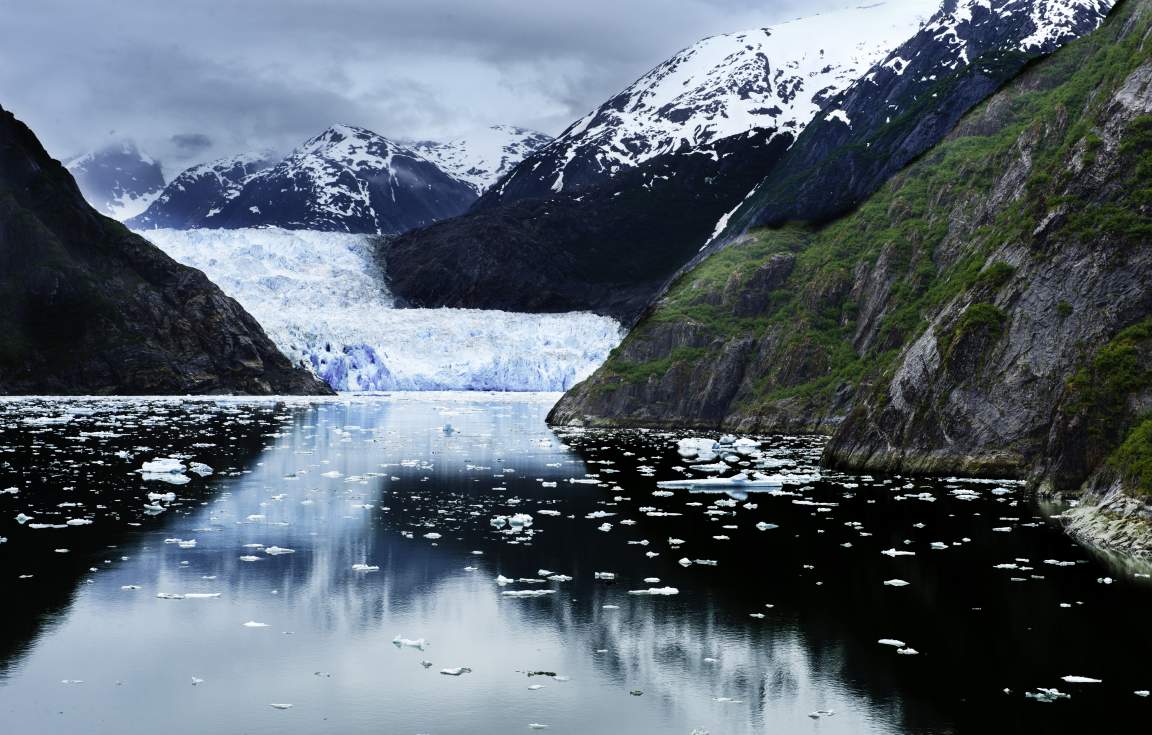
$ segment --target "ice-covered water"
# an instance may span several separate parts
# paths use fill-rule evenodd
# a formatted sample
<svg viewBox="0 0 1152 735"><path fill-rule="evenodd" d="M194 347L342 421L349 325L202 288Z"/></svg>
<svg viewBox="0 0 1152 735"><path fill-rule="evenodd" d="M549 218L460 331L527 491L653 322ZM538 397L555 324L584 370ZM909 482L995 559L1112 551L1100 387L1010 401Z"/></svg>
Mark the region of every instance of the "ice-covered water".
<svg viewBox="0 0 1152 735"><path fill-rule="evenodd" d="M588 313L534 314L458 309L397 309L376 267L367 239L361 235L262 228L230 230L150 230L142 233L176 260L202 270L229 295L236 298L262 325L273 340L292 360L304 363L337 391L433 390L564 391L593 372L622 338L620 326L615 320Z"/></svg>
<svg viewBox="0 0 1152 735"><path fill-rule="evenodd" d="M42 735L188 735L203 733L505 735L540 725L572 735L940 734L1138 732L1152 705L1147 622L1152 603L1147 565L1121 566L1081 548L1044 517L1017 484L842 475L818 469L819 438L759 437L718 450L656 431L553 432L542 421L556 395L398 393L325 399L0 399L0 601L0 732ZM755 492L733 488L662 489L660 482L737 473L774 475L784 486Z"/></svg>

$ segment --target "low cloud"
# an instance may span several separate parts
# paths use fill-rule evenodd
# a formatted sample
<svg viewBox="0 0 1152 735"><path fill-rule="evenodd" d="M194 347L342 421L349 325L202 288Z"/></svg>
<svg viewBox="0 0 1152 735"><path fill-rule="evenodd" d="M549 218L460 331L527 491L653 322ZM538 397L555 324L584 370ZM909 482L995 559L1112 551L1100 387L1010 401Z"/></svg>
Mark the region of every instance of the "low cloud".
<svg viewBox="0 0 1152 735"><path fill-rule="evenodd" d="M578 3L543 0L199 0L195 3L119 0L114 3L83 3L72 0L39 0L35 3L7 3L0 29L0 103L30 124L54 155L62 157L123 138L134 138L144 150L167 163L201 160L242 150L261 149L285 151L334 122L358 124L396 138L438 138L488 124L511 123L556 133L671 54L703 36L769 24L846 3L827 0L800 3L793 0L584 0Z"/></svg>

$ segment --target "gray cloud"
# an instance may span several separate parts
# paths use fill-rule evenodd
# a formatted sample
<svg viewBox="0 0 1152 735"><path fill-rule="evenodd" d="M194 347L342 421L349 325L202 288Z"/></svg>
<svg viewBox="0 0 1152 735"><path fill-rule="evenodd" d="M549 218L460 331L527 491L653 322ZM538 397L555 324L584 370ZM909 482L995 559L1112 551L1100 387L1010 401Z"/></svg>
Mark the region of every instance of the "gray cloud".
<svg viewBox="0 0 1152 735"><path fill-rule="evenodd" d="M53 154L61 157L127 137L171 167L240 150L263 148L284 151L335 122L355 123L398 138L435 138L494 123L517 124L555 133L679 49L706 35L759 26L846 4L848 0L311 0L118 0L108 4L79 0L0 0L0 103L30 124Z"/></svg>

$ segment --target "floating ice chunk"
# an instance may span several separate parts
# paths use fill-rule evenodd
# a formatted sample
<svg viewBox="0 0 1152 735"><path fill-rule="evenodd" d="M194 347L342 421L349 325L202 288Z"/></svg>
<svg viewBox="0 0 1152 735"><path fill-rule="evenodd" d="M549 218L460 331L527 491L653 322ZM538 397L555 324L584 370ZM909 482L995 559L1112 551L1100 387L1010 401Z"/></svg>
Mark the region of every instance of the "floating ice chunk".
<svg viewBox="0 0 1152 735"><path fill-rule="evenodd" d="M178 458L166 457L144 462L138 472L145 474L182 473L185 471L185 465Z"/></svg>
<svg viewBox="0 0 1152 735"><path fill-rule="evenodd" d="M656 577L649 577L642 580L648 584L659 584L661 580Z"/></svg>
<svg viewBox="0 0 1152 735"><path fill-rule="evenodd" d="M67 521L65 525L70 526L77 526L90 525L94 523L94 521L90 519L71 519Z"/></svg>
<svg viewBox="0 0 1152 735"><path fill-rule="evenodd" d="M379 571L380 567L375 565L371 565L363 563L352 564L352 570L358 572L374 572Z"/></svg>
<svg viewBox="0 0 1152 735"><path fill-rule="evenodd" d="M122 585L119 589L127 591L132 590L137 590L141 589L141 585Z"/></svg>
<svg viewBox="0 0 1152 735"><path fill-rule="evenodd" d="M222 593L186 593L183 595L185 599L217 599L222 597Z"/></svg>
<svg viewBox="0 0 1152 735"><path fill-rule="evenodd" d="M760 522L756 524L756 528L761 531L765 531L775 529L779 527L777 524L775 524L764 522Z"/></svg>
<svg viewBox="0 0 1152 735"><path fill-rule="evenodd" d="M776 479L750 479L746 473L740 473L729 478L710 478L695 480L662 481L657 483L658 487L666 489L677 489L700 490L718 489L723 490L734 488L741 489L758 489L762 490L782 488L783 483Z"/></svg>
<svg viewBox="0 0 1152 735"><path fill-rule="evenodd" d="M510 590L506 591L502 591L500 595L513 598L518 598L541 597L554 594L555 590Z"/></svg>
<svg viewBox="0 0 1152 735"><path fill-rule="evenodd" d="M321 473L320 477L328 478L332 479L341 477L344 475L338 471L333 470L327 472Z"/></svg>
<svg viewBox="0 0 1152 735"><path fill-rule="evenodd" d="M911 583L901 579L890 579L883 582L884 586L898 587L902 587L907 586Z"/></svg>
<svg viewBox="0 0 1152 735"><path fill-rule="evenodd" d="M528 690L533 691L537 691L545 687L541 684L534 684L527 686Z"/></svg>
<svg viewBox="0 0 1152 735"><path fill-rule="evenodd" d="M878 641L879 644L898 648L902 648L906 647L905 642L895 639L891 639L885 638Z"/></svg>
<svg viewBox="0 0 1152 735"><path fill-rule="evenodd" d="M666 596L679 595L679 589L672 587L662 587L658 588L654 587L652 588L637 590L630 590L627 594L634 595Z"/></svg>
<svg viewBox="0 0 1152 735"><path fill-rule="evenodd" d="M423 535L425 539L433 540L437 540L442 538L441 534L434 532L430 532Z"/></svg>
<svg viewBox="0 0 1152 735"><path fill-rule="evenodd" d="M243 555L239 557L239 561L248 562L257 562L262 560L261 557L253 555Z"/></svg>
<svg viewBox="0 0 1152 735"><path fill-rule="evenodd" d="M457 677L467 673L471 673L472 669L468 667L458 667L454 668L446 668L441 670L440 673L444 675Z"/></svg>
<svg viewBox="0 0 1152 735"><path fill-rule="evenodd" d="M1097 583L1108 585L1112 584L1114 581L1112 578L1108 577L1097 578Z"/></svg>
<svg viewBox="0 0 1152 735"><path fill-rule="evenodd" d="M529 723L528 727L535 730L548 729L550 725L539 723Z"/></svg>
<svg viewBox="0 0 1152 735"><path fill-rule="evenodd" d="M243 623L243 627L252 628L262 628L269 627L268 624L254 621L250 621Z"/></svg>
<svg viewBox="0 0 1152 735"><path fill-rule="evenodd" d="M908 647L905 647L897 649L897 654L902 655L918 655L918 651L912 648Z"/></svg>
<svg viewBox="0 0 1152 735"><path fill-rule="evenodd" d="M686 558L681 558L678 562L681 566L686 567L691 566L693 562L689 559L685 557Z"/></svg>
<svg viewBox="0 0 1152 735"><path fill-rule="evenodd" d="M1102 680L1094 678L1074 675L1067 675L1060 678L1067 683L1078 683L1082 684L1093 683L1102 683Z"/></svg>
<svg viewBox="0 0 1152 735"><path fill-rule="evenodd" d="M501 586L505 586L511 584L515 582L515 580L510 578L505 577L502 575L498 575L496 579L497 585Z"/></svg>
<svg viewBox="0 0 1152 735"><path fill-rule="evenodd" d="M892 548L880 552L884 555L894 558L900 556L911 556L915 555L915 552L909 551L899 550Z"/></svg>
<svg viewBox="0 0 1152 735"><path fill-rule="evenodd" d="M295 553L295 549L280 547L274 545L263 550L266 554L275 556Z"/></svg>
<svg viewBox="0 0 1152 735"><path fill-rule="evenodd" d="M286 710L291 708L295 705L288 703L270 703L269 706L275 709L282 710Z"/></svg>
<svg viewBox="0 0 1152 735"><path fill-rule="evenodd" d="M604 532L609 532L613 527L611 523L606 522L599 525L597 530Z"/></svg>
<svg viewBox="0 0 1152 735"><path fill-rule="evenodd" d="M496 516L490 520L490 525L494 528L498 529L503 529L507 525L508 521L507 516Z"/></svg>
<svg viewBox="0 0 1152 735"><path fill-rule="evenodd" d="M189 463L189 471L190 471L202 477L206 477L212 475L214 471L211 467L205 464L196 462Z"/></svg>
<svg viewBox="0 0 1152 735"><path fill-rule="evenodd" d="M613 580L616 578L616 574L612 572L594 572L594 578L600 580Z"/></svg>
<svg viewBox="0 0 1152 735"><path fill-rule="evenodd" d="M1134 693L1135 695L1140 697L1145 698L1149 697L1152 693L1148 690L1136 690Z"/></svg>
<svg viewBox="0 0 1152 735"><path fill-rule="evenodd" d="M155 503L162 502L174 502L176 499L176 495L174 492L162 493L149 492L146 497L150 501Z"/></svg>
<svg viewBox="0 0 1152 735"><path fill-rule="evenodd" d="M1051 703L1059 699L1067 699L1071 696L1054 688L1038 688L1037 692L1026 692L1025 695L1027 697L1043 703Z"/></svg>
<svg viewBox="0 0 1152 735"><path fill-rule="evenodd" d="M409 639L405 638L398 634L391 642L398 648L411 647L423 651L427 645L427 641L423 638L415 639Z"/></svg>
<svg viewBox="0 0 1152 735"><path fill-rule="evenodd" d="M16 522L21 525L25 524L34 518L23 513L19 513L15 518Z"/></svg>
<svg viewBox="0 0 1152 735"><path fill-rule="evenodd" d="M197 686L205 681L201 678L198 678L194 676L192 677L191 678L191 682L193 686Z"/></svg>
<svg viewBox="0 0 1152 735"><path fill-rule="evenodd" d="M533 517L528 514L520 513L512 516L508 519L509 525L514 528L526 528L531 527L534 521Z"/></svg>

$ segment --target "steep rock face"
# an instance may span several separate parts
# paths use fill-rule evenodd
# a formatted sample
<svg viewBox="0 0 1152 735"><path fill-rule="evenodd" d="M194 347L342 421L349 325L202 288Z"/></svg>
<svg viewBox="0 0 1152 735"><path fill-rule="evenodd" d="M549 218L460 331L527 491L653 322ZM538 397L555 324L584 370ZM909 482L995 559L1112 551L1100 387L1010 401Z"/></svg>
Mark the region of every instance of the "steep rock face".
<svg viewBox="0 0 1152 735"><path fill-rule="evenodd" d="M472 212L399 237L384 244L382 255L390 287L395 295L410 306L480 308L535 312L589 310L629 322L642 310L655 291L691 256L711 231L715 218L733 205L733 198L754 184L761 166L776 158L787 146L787 138L760 133L737 139L724 139L698 156L665 155L649 161L576 198L530 199Z"/></svg>
<svg viewBox="0 0 1152 735"><path fill-rule="evenodd" d="M190 393L327 393L331 390L303 370L292 366L268 339L254 319L196 270L181 266L146 241L90 208L64 166L49 157L31 132L8 112L0 109L0 335L0 393L67 393L177 394Z"/></svg>
<svg viewBox="0 0 1152 735"><path fill-rule="evenodd" d="M540 132L507 125L495 125L442 142L432 141L421 141L410 144L412 150L434 163L451 176L470 185L478 196L484 192L521 162L548 144L553 138Z"/></svg>
<svg viewBox="0 0 1152 735"><path fill-rule="evenodd" d="M674 55L565 130L557 139L527 159L479 202L482 208L527 198L544 198L559 194L575 195L656 157L674 153L689 154L729 137L742 135L754 130L772 130L795 137L827 102L913 33L929 13L920 0L891 0L819 14L766 28L709 37Z"/></svg>
<svg viewBox="0 0 1152 735"><path fill-rule="evenodd" d="M940 10L918 31L833 100L774 167L730 223L729 232L738 232L749 225L775 225L794 220L822 222L844 214L881 186L893 174L942 139L967 111L1003 85L1030 61L1096 29L1114 5L1114 0L946 0Z"/></svg>
<svg viewBox="0 0 1152 735"><path fill-rule="evenodd" d="M1036 486L1055 492L1121 487L1129 494L1152 491L1152 320L1152 224L1152 65L1146 45L1152 26L1152 1L1132 0L1120 6L1103 28L1035 66L964 119L957 129L850 215L825 227L755 230L680 278L595 376L563 397L551 420L589 424L679 424L772 431L821 430L834 434L825 459L834 466L854 469L1028 477ZM773 274L788 257L795 261L783 286ZM701 405L700 396L719 396L720 404ZM742 298L760 308L739 311Z"/></svg>
<svg viewBox="0 0 1152 735"><path fill-rule="evenodd" d="M126 221L128 226L136 230L166 228L187 229L208 224L217 216L226 204L237 197L246 185L256 174L269 168L274 162L270 154L239 154L186 169L169 183L144 212Z"/></svg>
<svg viewBox="0 0 1152 735"><path fill-rule="evenodd" d="M86 200L99 211L116 219L124 220L142 212L160 193L165 185L163 174L160 164L150 157L141 153L133 142L127 141L70 159L65 165L75 179Z"/></svg>
<svg viewBox="0 0 1152 735"><path fill-rule="evenodd" d="M373 234L396 234L462 213L477 199L471 185L456 179L416 153L370 131L346 125L336 125L303 144L282 161L250 178L237 195L196 226L234 228L273 226L294 229Z"/></svg>
<svg viewBox="0 0 1152 735"><path fill-rule="evenodd" d="M774 28L707 39L665 62L526 160L486 193L469 214L399 237L387 247L385 263L394 294L411 304L532 311L591 310L629 322L635 319L654 293L714 235L717 220L733 209L788 147L824 101L918 27L922 4L901 0L803 19Z"/></svg>

